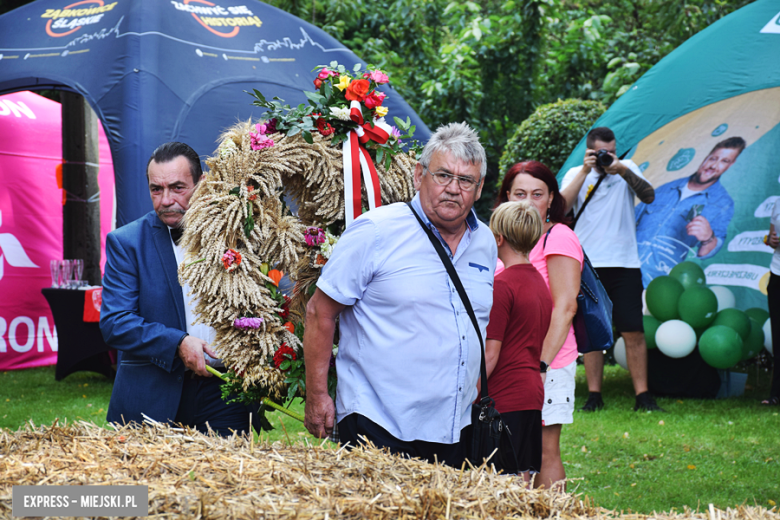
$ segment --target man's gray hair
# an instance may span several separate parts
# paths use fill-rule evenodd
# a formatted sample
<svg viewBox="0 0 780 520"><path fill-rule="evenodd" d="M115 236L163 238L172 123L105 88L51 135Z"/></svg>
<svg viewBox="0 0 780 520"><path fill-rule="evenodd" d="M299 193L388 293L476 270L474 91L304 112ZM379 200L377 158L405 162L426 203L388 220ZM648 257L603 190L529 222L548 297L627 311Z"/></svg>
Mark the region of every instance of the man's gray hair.
<svg viewBox="0 0 780 520"><path fill-rule="evenodd" d="M451 123L439 127L425 146L420 159L420 163L427 168L435 152L440 152L444 153L449 152L456 160L480 166L480 179L484 179L486 172L486 156L484 148L480 143L477 134L466 122L461 123Z"/></svg>

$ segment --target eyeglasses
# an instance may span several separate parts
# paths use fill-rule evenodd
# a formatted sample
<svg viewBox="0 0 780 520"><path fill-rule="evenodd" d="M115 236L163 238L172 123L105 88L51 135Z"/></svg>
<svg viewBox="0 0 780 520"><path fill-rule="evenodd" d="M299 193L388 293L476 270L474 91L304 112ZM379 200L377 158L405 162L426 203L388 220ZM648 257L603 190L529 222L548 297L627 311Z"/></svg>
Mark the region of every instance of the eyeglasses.
<svg viewBox="0 0 780 520"><path fill-rule="evenodd" d="M474 190L479 183L472 178L459 176L444 172L439 171L435 172L431 172L426 165L422 167L430 173L435 183L441 186L448 186L453 180L457 180L458 186L461 190L469 192Z"/></svg>

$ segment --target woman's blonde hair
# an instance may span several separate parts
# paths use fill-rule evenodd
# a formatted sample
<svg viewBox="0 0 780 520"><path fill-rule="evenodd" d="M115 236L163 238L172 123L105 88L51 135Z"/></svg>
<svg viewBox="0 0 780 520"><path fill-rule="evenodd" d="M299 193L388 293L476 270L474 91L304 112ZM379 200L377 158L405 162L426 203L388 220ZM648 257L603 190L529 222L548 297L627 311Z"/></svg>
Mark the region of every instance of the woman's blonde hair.
<svg viewBox="0 0 780 520"><path fill-rule="evenodd" d="M514 251L528 255L540 238L543 230L542 219L538 211L530 202L524 200L505 202L499 205L494 211L491 217L489 226L494 235L503 236Z"/></svg>

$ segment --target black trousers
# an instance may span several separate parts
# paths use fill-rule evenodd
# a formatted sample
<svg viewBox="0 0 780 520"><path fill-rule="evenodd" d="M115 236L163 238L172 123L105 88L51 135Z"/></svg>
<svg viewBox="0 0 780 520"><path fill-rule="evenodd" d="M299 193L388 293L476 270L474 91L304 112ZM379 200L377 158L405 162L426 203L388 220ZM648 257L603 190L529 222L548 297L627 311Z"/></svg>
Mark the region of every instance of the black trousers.
<svg viewBox="0 0 780 520"><path fill-rule="evenodd" d="M770 394L770 398L776 397L780 397L780 368L777 361L780 354L780 276L770 273L770 277L767 289L768 295L768 307L770 316L773 352L773 374Z"/></svg>
<svg viewBox="0 0 780 520"><path fill-rule="evenodd" d="M391 453L407 456L411 458L420 458L432 463L437 461L459 469L465 460L466 452L465 448L470 438L470 426L462 430L460 442L453 444L446 444L416 440L412 441L403 441L396 438L379 425L359 414L352 413L338 423L339 438L342 445L348 442L352 446L365 443L361 437L365 438L378 448L388 448Z"/></svg>
<svg viewBox="0 0 780 520"><path fill-rule="evenodd" d="M193 377L191 372L185 372L181 399L175 422L194 427L202 433L207 433L210 428L223 437L231 436L235 430L241 435L251 430L249 422L251 407L238 403L227 404L221 396L221 387L222 381L217 377ZM253 417L253 422L257 414L256 412Z"/></svg>

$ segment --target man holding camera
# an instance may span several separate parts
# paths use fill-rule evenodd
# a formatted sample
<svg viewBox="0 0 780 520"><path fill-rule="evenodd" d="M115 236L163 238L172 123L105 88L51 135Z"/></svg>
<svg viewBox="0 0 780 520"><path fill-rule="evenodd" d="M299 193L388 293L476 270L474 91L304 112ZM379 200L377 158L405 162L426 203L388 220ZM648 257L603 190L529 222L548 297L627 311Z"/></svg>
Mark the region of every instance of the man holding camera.
<svg viewBox="0 0 780 520"><path fill-rule="evenodd" d="M574 230L610 297L613 303L613 324L625 340L627 364L632 377L636 396L634 410L662 411L648 391L646 342L644 337L642 315L642 293L643 289L637 245L634 211L634 194L645 204L652 203L655 196L653 187L643 176L638 167L630 160L617 160L615 135L608 127L597 127L589 132L586 140L587 148L583 165L572 168L565 175L561 183L561 192L567 203L567 210L574 209L577 218ZM581 411L595 411L601 409L604 405L601 393L604 359L603 353L599 351L583 355L589 390L588 400Z"/></svg>

